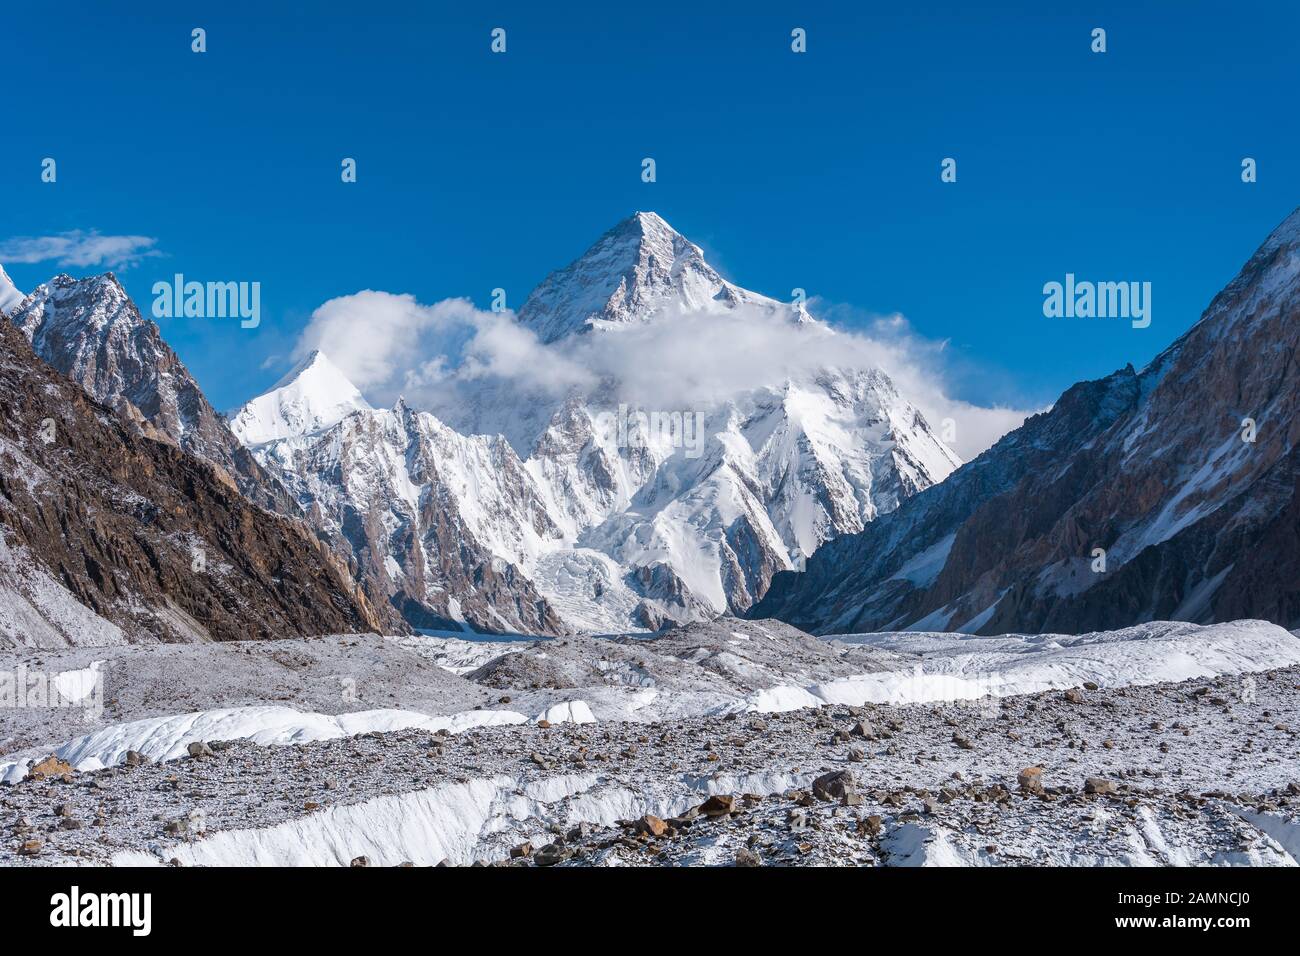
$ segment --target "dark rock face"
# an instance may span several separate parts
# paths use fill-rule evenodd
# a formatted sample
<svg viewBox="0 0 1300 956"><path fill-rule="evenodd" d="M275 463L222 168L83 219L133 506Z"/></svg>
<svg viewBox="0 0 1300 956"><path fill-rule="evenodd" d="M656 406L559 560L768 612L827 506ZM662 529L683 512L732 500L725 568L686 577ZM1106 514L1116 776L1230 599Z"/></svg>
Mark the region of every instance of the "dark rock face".
<svg viewBox="0 0 1300 956"><path fill-rule="evenodd" d="M1139 374L1131 368L1069 389L1050 412L1034 417L944 482L909 499L858 534L830 542L809 561L806 574L781 573L750 617L776 617L816 632L889 630L914 625L933 630L966 629L985 634L1090 631L1164 619L1209 623L1248 617L1267 619L1292 629L1300 625L1300 375L1297 364L1300 306L1300 215L1299 210L1280 225L1192 328Z"/></svg>
<svg viewBox="0 0 1300 956"><path fill-rule="evenodd" d="M12 322L22 330L41 359L82 386L96 400L113 408L150 438L171 443L216 465L224 477L260 506L291 516L301 515L297 505L276 479L268 474L234 436L173 350L164 342L155 323L144 318L112 273L80 280L62 274L37 288L11 316Z"/></svg>
<svg viewBox="0 0 1300 956"><path fill-rule="evenodd" d="M47 574L87 608L121 628L125 640L261 639L380 629L380 621L336 557L297 522L263 511L240 494L212 465L168 443L144 437L138 429L38 359L20 330L0 321L0 533L6 553ZM76 635L63 628L64 638L75 643ZM24 632L12 637L26 644Z"/></svg>

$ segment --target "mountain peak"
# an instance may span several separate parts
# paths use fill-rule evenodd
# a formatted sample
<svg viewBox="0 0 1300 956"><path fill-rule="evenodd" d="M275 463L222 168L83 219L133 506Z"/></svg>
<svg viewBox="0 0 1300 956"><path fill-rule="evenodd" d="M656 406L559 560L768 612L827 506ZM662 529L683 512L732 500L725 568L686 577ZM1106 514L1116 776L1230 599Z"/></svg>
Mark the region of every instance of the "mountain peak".
<svg viewBox="0 0 1300 956"><path fill-rule="evenodd" d="M666 220L656 212L650 211L637 211L614 227L612 232L623 231L634 231L644 235L663 235L680 236Z"/></svg>
<svg viewBox="0 0 1300 956"><path fill-rule="evenodd" d="M25 296L14 284L2 266L0 266L0 315L7 314L15 309L23 300Z"/></svg>
<svg viewBox="0 0 1300 956"><path fill-rule="evenodd" d="M312 350L266 393L251 400L231 415L231 429L246 446L255 447L283 439L305 437L332 426L353 412L371 407L345 374L320 350Z"/></svg>
<svg viewBox="0 0 1300 956"><path fill-rule="evenodd" d="M24 333L40 353L46 345L37 340L49 338L61 341L85 340L89 337L101 340L108 336L130 334L132 330L145 321L115 276L109 273L77 279L65 273L61 273L38 286L9 309L10 318Z"/></svg>
<svg viewBox="0 0 1300 956"><path fill-rule="evenodd" d="M705 259L702 250L671 227L658 213L639 210L603 234L583 255L568 266L551 274L531 293L517 314L521 323L532 328L543 342L552 342L570 335L647 320L665 311L711 311L750 303L771 309L787 308L782 304L729 283Z"/></svg>
<svg viewBox="0 0 1300 956"><path fill-rule="evenodd" d="M247 494L265 507L294 506L251 459L239 454L239 443L226 427L176 353L165 342L156 323L142 315L112 272L80 279L61 273L37 288L14 309L10 319L46 363L73 380L97 400L115 409L149 438L169 442L214 464Z"/></svg>
<svg viewBox="0 0 1300 956"><path fill-rule="evenodd" d="M129 336L132 330L145 321L113 273L77 279L65 273L60 273L38 287L11 308L10 317L43 357L46 351L70 360L69 343L81 343L74 351L82 352L82 358L103 349L106 338L116 336ZM73 374L68 368L64 374Z"/></svg>
<svg viewBox="0 0 1300 956"><path fill-rule="evenodd" d="M301 360L297 363L273 386L271 390L282 388L305 376L311 378L327 376L336 376L346 380L346 376L332 363L324 353L317 349L313 349Z"/></svg>

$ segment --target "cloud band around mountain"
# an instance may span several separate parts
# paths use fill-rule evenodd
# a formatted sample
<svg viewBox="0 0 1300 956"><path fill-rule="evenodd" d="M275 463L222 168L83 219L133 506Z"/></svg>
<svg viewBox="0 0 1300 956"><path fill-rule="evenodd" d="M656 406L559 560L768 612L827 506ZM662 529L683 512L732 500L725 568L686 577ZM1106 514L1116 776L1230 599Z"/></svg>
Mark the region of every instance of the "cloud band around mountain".
<svg viewBox="0 0 1300 956"><path fill-rule="evenodd" d="M387 405L403 394L411 403L440 415L469 399L467 393L483 380L494 380L533 395L560 398L576 390L588 394L613 381L620 398L648 408L709 408L749 391L816 375L820 369L881 369L892 378L903 398L916 405L937 430L950 418L954 426L950 446L968 461L1018 425L1034 410L978 406L947 394L940 344L915 337L901 315L878 321L870 333L836 330L821 324L800 326L760 308L744 307L710 312L664 312L645 322L544 343L510 311L483 311L462 297L424 306L410 295L367 290L326 302L314 312L297 345L298 356L319 348L374 402Z"/></svg>

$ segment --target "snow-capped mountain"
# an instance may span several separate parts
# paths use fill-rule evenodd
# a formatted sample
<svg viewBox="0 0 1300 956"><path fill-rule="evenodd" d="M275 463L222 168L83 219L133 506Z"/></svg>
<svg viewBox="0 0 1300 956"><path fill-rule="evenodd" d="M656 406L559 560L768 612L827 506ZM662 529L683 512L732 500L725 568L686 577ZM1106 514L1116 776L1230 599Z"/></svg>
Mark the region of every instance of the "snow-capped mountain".
<svg viewBox="0 0 1300 956"><path fill-rule="evenodd" d="M322 433L287 436L259 447L259 457L278 472L321 533L356 556L357 576L372 597L398 609L413 626L436 629L474 629L521 633L562 633L562 622L520 568L560 536L521 461L503 437L461 436L428 413L414 411L400 401L392 410L361 408Z"/></svg>
<svg viewBox="0 0 1300 956"><path fill-rule="evenodd" d="M520 322L533 330L543 342L553 342L568 335L649 319L669 307L698 311L731 308L744 304L790 313L793 319L807 318L802 304L788 305L730 284L705 261L702 250L677 232L654 212L638 212L606 233L577 261L549 276L530 294L519 311Z"/></svg>
<svg viewBox="0 0 1300 956"><path fill-rule="evenodd" d="M858 535L842 537L819 552L802 575L782 575L752 613L816 631L955 630L986 634L1087 631L1162 619L1209 623L1252 617L1300 627L1300 523L1300 333L1300 214L1299 209L1280 225L1210 305L1198 323L1140 372L1129 366L1100 381L1080 383L1069 389L1049 412L1033 417L939 486L920 493Z"/></svg>
<svg viewBox="0 0 1300 956"><path fill-rule="evenodd" d="M648 441L644 446L620 447L617 431L601 424L617 418L618 410L572 398L559 412L527 462L566 537L582 556L611 558L626 573L607 583L598 565L590 587L574 589L573 550L541 561L542 590L577 619L598 609L603 627L626 628L629 609L636 626L656 628L666 621L699 618L747 608L764 593L774 573L789 568L836 535L857 531L910 495L945 477L958 463L917 412L900 397L887 377L876 370L825 370L814 381L788 381L741 394L702 415L699 456L669 441ZM570 593L562 594L551 568L559 562L570 579Z"/></svg>
<svg viewBox="0 0 1300 956"><path fill-rule="evenodd" d="M287 438L299 438L319 432L335 424L353 412L371 407L343 373L320 351L313 351L268 392L245 405L230 416L230 427L237 437L250 448Z"/></svg>
<svg viewBox="0 0 1300 956"><path fill-rule="evenodd" d="M910 496L942 480L961 463L881 371L874 369L826 368L748 389L703 408L663 413L667 428L646 430L648 414L623 402L618 381L550 404L490 383L450 422L405 408L345 414L358 407L356 389L330 372L322 389L290 384L255 400L235 415L236 430L264 464L280 471L301 505L330 536L348 541L361 565L360 575L412 620L462 620L479 629L623 631L747 609L764 594L771 579L837 535L856 532ZM587 333L616 335L667 314L712 314L744 305L792 320L803 335L827 332L803 310L734 286L709 266L700 251L653 213L638 213L606 234L581 259L545 280L525 303L518 320L556 347ZM284 387L293 390L293 416L267 410L285 407ZM480 424L509 437L467 436ZM514 582L505 590L483 568ZM464 541L453 562L445 559L457 540ZM342 420L321 432L319 424L336 415Z"/></svg>
<svg viewBox="0 0 1300 956"><path fill-rule="evenodd" d="M18 290L4 269L0 265L0 314L8 314L14 310L24 298L24 294Z"/></svg>
<svg viewBox="0 0 1300 956"><path fill-rule="evenodd" d="M164 341L155 322L145 319L112 273L78 280L63 273L34 289L9 316L12 322L24 333L40 358L81 385L93 398L117 410L148 437L176 445L216 466L224 478L262 506L294 516L298 508L274 479L268 476L223 422L183 363Z"/></svg>

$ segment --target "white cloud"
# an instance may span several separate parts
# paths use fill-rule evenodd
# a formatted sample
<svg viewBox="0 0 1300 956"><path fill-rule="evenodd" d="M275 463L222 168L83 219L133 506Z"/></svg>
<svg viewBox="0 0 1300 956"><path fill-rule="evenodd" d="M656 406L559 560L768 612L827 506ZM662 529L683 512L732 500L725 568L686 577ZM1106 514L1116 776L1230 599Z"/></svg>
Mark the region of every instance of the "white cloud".
<svg viewBox="0 0 1300 956"><path fill-rule="evenodd" d="M113 269L123 269L135 265L143 258L161 255L154 247L158 240L145 236L121 236L103 235L95 231L76 230L52 236L34 237L18 237L0 242L0 261L29 264L53 260L61 265L81 268L102 266Z"/></svg>
<svg viewBox="0 0 1300 956"><path fill-rule="evenodd" d="M392 400L398 392L409 389L412 397L428 386L445 387L447 383L493 377L525 383L547 391L562 392L573 385L591 382L590 375L567 361L560 351L542 346L531 331L516 323L513 312L496 313L477 309L467 298L446 299L432 305L419 304L412 295L367 290L327 301L314 312L294 351L297 358L319 348L362 390L372 392L381 404Z"/></svg>
<svg viewBox="0 0 1300 956"><path fill-rule="evenodd" d="M329 301L315 311L297 346L299 355L319 347L377 404L389 404L401 393L414 405L437 412L469 399L467 393L476 383L493 379L526 394L559 398L576 389L589 393L606 382L617 382L620 399L649 408L709 407L745 391L815 374L820 368L880 368L890 375L902 396L918 407L937 431L946 417L955 421L954 451L969 460L1022 422L1029 411L1002 407L984 408L950 396L945 386L945 342L932 342L914 335L902 315L876 319L862 332L835 331L825 325L795 326L784 316L756 308L659 315L653 322L573 337L546 346L510 312L483 312L464 299L449 299L426 307L412 297L369 290Z"/></svg>

